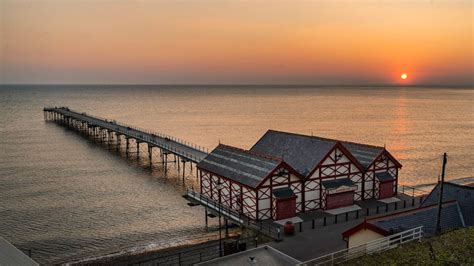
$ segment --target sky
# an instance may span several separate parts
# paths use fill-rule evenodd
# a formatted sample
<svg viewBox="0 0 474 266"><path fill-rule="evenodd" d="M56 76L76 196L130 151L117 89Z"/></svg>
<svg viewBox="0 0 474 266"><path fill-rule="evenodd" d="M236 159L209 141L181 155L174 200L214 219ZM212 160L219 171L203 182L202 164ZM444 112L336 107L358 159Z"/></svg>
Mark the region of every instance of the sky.
<svg viewBox="0 0 474 266"><path fill-rule="evenodd" d="M174 1L116 0L0 0L0 83L41 84L64 83L109 84L303 84L326 85L409 85L472 86L474 73L473 18L473 1L401 0L263 1L234 1L218 0ZM408 74L406 80L400 77L404 73Z"/></svg>

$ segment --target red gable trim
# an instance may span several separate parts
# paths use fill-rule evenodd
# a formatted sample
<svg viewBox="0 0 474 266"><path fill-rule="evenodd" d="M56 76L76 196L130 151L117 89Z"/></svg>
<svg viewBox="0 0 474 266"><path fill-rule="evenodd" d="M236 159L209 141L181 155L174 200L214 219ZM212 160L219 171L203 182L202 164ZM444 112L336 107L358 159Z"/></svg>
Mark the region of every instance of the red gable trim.
<svg viewBox="0 0 474 266"><path fill-rule="evenodd" d="M364 168L359 162L352 154L351 152L344 147L343 142L337 142L338 146L343 152L350 160L355 162L355 163L358 167L361 172L364 172L365 169Z"/></svg>
<svg viewBox="0 0 474 266"><path fill-rule="evenodd" d="M330 155L337 147L350 161L350 162L354 163L359 170L360 172L364 172L364 168L340 142L338 141L321 160L310 172L306 177L307 178L314 174L314 173Z"/></svg>
<svg viewBox="0 0 474 266"><path fill-rule="evenodd" d="M288 164L286 162L282 161L269 173L269 174L260 181L256 187L257 189L269 178L280 168L282 167L286 169L292 174L299 178L301 180L305 179L304 178L303 176Z"/></svg>
<svg viewBox="0 0 474 266"><path fill-rule="evenodd" d="M363 229L368 229L383 235L386 236L390 234L389 232L377 226L370 222L375 222L390 217L396 217L401 215L405 215L410 213L414 213L423 210L433 208L435 208L439 205L436 203L431 205L403 211L376 217L367 219L362 223L357 225L342 233L343 237L346 238L350 236ZM456 200L452 200L443 203L443 206L451 204L458 202Z"/></svg>
<svg viewBox="0 0 474 266"><path fill-rule="evenodd" d="M365 229L366 230L370 230L375 232L384 236L387 236L391 234L387 231L371 223L368 223L366 219L365 221L350 229L342 233L343 237L346 238L347 238L360 231Z"/></svg>
<svg viewBox="0 0 474 266"><path fill-rule="evenodd" d="M402 164L397 160L384 148L380 154L371 162L367 168L368 169L377 162L380 158L380 157L384 155L390 159L398 168L402 168Z"/></svg>

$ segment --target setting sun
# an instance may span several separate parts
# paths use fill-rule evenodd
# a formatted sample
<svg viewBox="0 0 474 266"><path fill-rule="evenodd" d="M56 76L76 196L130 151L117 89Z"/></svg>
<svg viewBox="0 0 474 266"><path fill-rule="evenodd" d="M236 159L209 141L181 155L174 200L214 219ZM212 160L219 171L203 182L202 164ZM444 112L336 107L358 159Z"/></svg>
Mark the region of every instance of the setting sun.
<svg viewBox="0 0 474 266"><path fill-rule="evenodd" d="M406 73L402 73L404 74L401 74L401 78L405 80L406 78L407 80L408 75Z"/></svg>

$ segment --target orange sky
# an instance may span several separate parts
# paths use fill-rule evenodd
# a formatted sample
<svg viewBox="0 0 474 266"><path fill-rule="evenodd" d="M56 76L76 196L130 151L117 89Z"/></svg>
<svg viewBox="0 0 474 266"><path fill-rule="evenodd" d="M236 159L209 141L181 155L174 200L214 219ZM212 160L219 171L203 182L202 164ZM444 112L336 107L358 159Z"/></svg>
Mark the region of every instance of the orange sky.
<svg viewBox="0 0 474 266"><path fill-rule="evenodd" d="M473 39L473 1L406 0L300 1L146 1L52 0L46 1L0 0L0 63L0 83L197 83L231 83L248 84L253 83L334 84L356 85L371 84L397 84L472 85L474 52ZM400 75L408 72L409 78L402 82Z"/></svg>

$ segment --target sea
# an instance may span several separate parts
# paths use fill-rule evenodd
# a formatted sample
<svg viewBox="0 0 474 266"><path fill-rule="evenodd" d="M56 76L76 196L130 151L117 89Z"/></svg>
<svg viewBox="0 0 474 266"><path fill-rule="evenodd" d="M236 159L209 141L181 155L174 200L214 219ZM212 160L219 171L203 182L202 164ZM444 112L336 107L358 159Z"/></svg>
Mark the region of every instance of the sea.
<svg viewBox="0 0 474 266"><path fill-rule="evenodd" d="M446 152L448 156L446 179L458 183L472 183L474 155L474 90L470 88L424 87L329 87L307 86L241 86L101 85L1 85L0 90L0 235L25 252L31 251L32 258L42 264L56 264L127 253L134 253L200 242L216 237L216 219L210 219L210 228L205 228L203 208L190 207L182 196L188 187L196 186L196 181L189 168L184 185L178 173L173 169L165 176L158 163L150 170L146 158L126 157L124 153L98 144L78 133L44 120L42 111L44 106L66 106L72 109L174 136L212 150L219 142L248 149L269 129L279 130L382 146L386 147L403 165L399 178L400 184L427 190L437 182L441 172L442 155Z"/></svg>

